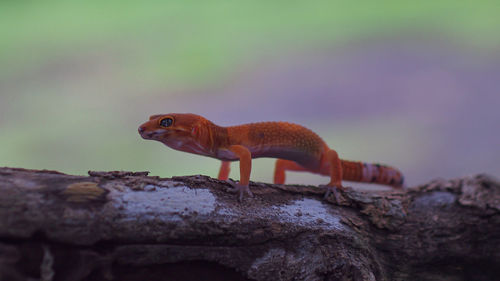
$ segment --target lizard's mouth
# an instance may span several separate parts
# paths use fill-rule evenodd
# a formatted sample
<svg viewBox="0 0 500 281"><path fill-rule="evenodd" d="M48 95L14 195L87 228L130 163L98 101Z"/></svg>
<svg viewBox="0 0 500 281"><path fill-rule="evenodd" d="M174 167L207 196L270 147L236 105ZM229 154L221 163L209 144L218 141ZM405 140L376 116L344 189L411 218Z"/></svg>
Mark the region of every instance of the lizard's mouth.
<svg viewBox="0 0 500 281"><path fill-rule="evenodd" d="M141 130L141 128L139 128L139 133L143 139L153 139L164 138L166 134L165 135L166 131L165 130L161 130L149 131Z"/></svg>

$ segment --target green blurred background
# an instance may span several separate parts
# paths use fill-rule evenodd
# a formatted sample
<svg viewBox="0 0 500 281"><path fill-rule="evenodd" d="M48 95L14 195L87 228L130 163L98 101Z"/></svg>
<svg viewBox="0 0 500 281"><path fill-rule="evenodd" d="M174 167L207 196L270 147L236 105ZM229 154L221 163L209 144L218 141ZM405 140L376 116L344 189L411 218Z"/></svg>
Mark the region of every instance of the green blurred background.
<svg viewBox="0 0 500 281"><path fill-rule="evenodd" d="M405 173L409 185L421 184L437 177L449 178L480 172L498 175L500 171L500 2L496 1L341 1L182 1L0 1L0 166L58 170L75 174L85 174L89 170L149 170L154 175L169 177L174 175L201 174L216 176L220 162L216 160L174 151L157 142L141 140L136 128L152 114L174 112L190 112L200 114L220 125L274 120L301 123L317 132L346 159L380 162L399 167ZM273 159L259 159L254 162L252 180L270 182L272 178ZM326 182L325 178L300 173L289 175L288 182L317 184ZM238 168L234 163L231 177L238 178Z"/></svg>

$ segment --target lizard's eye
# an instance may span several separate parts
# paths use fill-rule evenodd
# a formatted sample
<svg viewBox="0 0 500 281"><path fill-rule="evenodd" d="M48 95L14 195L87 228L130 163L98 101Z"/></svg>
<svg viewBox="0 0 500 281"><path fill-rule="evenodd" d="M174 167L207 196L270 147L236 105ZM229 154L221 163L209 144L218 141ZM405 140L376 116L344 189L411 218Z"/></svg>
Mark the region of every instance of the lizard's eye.
<svg viewBox="0 0 500 281"><path fill-rule="evenodd" d="M173 123L173 119L169 117L162 119L159 124L160 124L161 127L170 127Z"/></svg>

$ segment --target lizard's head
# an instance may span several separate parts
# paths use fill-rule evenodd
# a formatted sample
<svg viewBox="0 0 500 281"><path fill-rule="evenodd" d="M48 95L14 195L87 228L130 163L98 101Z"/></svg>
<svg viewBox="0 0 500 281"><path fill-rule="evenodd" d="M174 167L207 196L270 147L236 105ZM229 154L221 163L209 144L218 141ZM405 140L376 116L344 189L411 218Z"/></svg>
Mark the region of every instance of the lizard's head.
<svg viewBox="0 0 500 281"><path fill-rule="evenodd" d="M206 119L200 116L193 114L187 114L172 113L168 114L159 114L150 116L149 120L143 124L137 129L142 138L146 139L155 140L162 142L169 146L175 147L184 143L195 141L201 127Z"/></svg>

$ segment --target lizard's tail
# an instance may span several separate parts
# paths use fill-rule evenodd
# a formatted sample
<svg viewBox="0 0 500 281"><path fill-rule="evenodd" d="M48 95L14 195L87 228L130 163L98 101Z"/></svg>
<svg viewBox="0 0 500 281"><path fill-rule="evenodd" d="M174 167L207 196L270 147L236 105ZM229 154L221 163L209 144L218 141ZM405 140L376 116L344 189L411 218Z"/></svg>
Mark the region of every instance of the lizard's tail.
<svg viewBox="0 0 500 281"><path fill-rule="evenodd" d="M397 188L402 188L404 183L404 178L401 172L395 168L389 166L378 164L372 164L361 162L353 161L341 160L342 170L342 176L343 180L350 181L372 183L382 184L391 186Z"/></svg>

